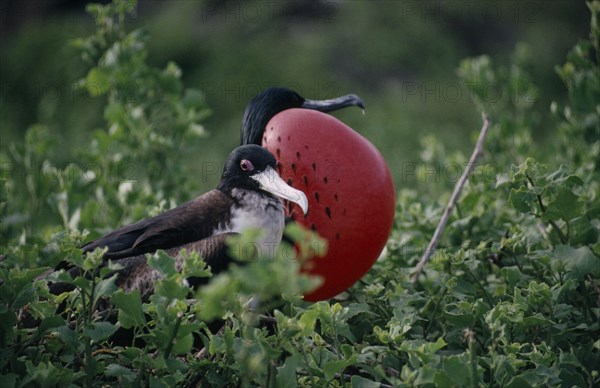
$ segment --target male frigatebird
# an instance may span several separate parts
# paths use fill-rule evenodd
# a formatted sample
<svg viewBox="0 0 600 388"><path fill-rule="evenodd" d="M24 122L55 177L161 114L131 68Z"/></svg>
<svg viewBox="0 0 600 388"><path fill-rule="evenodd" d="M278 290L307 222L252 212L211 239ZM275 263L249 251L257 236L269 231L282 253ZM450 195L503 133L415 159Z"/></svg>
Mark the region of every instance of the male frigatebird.
<svg viewBox="0 0 600 388"><path fill-rule="evenodd" d="M322 113L353 105L365 108L362 100L354 94L329 100L319 101L306 100L293 91L282 88L269 88L253 98L246 108L242 124L241 137L243 144L260 144L276 155L278 173L289 185L302 190L308 195L310 213L302 214L291 207L287 209L287 215L301 224L316 231L329 242L326 257L310 260L304 267L305 272L323 277L323 284L304 298L310 301L328 299L347 289L368 271L379 256L387 241L392 225L395 207L395 192L389 168L376 148L366 139L332 116Z"/></svg>
<svg viewBox="0 0 600 388"><path fill-rule="evenodd" d="M284 225L284 207L281 198L299 205L303 213L308 212L308 202L304 193L287 185L275 171L276 160L270 152L258 145L245 145L237 148L229 155L217 188L166 212L121 228L83 246L83 252L90 252L97 248L108 247L104 258L118 261L124 268L119 272L118 283L126 290L139 289L145 297L152 291L154 282L160 275L146 264L145 253L152 253L159 249L165 250L176 259L176 266L181 269L181 259L178 254L181 249L198 252L215 274L226 268L229 261L225 241L232 233L239 233L249 228L259 228L263 230L256 244L268 252L281 241Z"/></svg>
<svg viewBox="0 0 600 388"><path fill-rule="evenodd" d="M273 87L265 90L256 96L250 101L245 110L242 122L241 137L241 144L254 144L261 145L263 134L266 126L270 119L279 113L287 109L298 108L309 109L324 112L331 112L346 107L353 106L357 106L364 110L364 103L360 97L354 94L347 95L336 98L325 100L312 100L306 99L290 89L278 87Z"/></svg>

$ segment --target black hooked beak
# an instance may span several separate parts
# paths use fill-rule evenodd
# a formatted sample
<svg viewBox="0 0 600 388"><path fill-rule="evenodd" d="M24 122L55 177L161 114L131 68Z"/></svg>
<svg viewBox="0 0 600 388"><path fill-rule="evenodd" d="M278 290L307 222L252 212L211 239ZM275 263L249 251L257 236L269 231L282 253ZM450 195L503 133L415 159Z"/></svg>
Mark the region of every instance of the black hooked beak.
<svg viewBox="0 0 600 388"><path fill-rule="evenodd" d="M325 113L337 110L346 107L353 106L357 106L361 108L364 114L365 109L364 102L358 95L354 94L347 95L331 99L323 100L312 100L306 99L303 103L301 107L306 109L310 109L320 111Z"/></svg>

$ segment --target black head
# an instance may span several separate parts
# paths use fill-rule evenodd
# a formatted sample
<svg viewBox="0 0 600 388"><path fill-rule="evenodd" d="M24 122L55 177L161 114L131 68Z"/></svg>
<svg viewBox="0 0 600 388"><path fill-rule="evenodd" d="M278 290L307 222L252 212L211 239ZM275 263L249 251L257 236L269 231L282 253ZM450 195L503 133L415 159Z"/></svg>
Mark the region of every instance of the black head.
<svg viewBox="0 0 600 388"><path fill-rule="evenodd" d="M276 162L275 158L268 150L256 145L245 145L235 148L229 155L226 162L218 189L222 191L227 191L233 188L241 188L253 190L259 190L259 183L251 177L267 170L267 167L275 168Z"/></svg>
<svg viewBox="0 0 600 388"><path fill-rule="evenodd" d="M328 100L307 100L295 92L289 89L277 87L273 87L265 90L253 98L246 107L242 123L241 134L241 144L261 144L264 131L267 124L275 115L285 110L293 108L299 108L312 109L324 112L329 112L349 106L356 106L361 107L364 111L364 103L357 95L351 94Z"/></svg>
<svg viewBox="0 0 600 388"><path fill-rule="evenodd" d="M221 179L217 189L225 193L230 194L233 189L242 189L262 192L268 195L274 195L294 202L301 206L305 214L308 208L308 203L304 193L289 186L280 178L275 169L276 161L273 155L267 150L257 145L251 144L238 147L231 152L226 162Z"/></svg>

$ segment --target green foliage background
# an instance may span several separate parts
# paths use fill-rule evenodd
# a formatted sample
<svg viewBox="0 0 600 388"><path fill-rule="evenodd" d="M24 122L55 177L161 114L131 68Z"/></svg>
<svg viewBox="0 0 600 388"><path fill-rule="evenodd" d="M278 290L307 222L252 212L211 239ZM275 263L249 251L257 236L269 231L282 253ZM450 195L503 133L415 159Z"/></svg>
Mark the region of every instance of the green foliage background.
<svg viewBox="0 0 600 388"><path fill-rule="evenodd" d="M160 10L159 24L145 27L144 4L116 0L113 4L87 6L96 28L74 21L75 34L55 27L46 38L50 48L30 37L2 47L2 71L7 77L5 91L42 86L44 74L60 75L59 89L74 94L66 100L39 93L33 122L19 107L27 100L2 99L1 195L0 328L0 380L8 386L98 385L103 384L169 386L202 383L209 385L452 386L594 386L600 383L600 243L599 167L600 147L599 1L590 2L591 30L568 40L573 47L564 59L545 46L518 45L506 60L483 55L460 60L466 49L446 36L447 23L427 23L420 17L405 17L402 39L388 35L415 2L391 2L384 13L368 2L326 4L307 17L307 8L281 8L293 21L244 23L222 15L219 3L181 3ZM271 82L299 82L299 91L307 97L324 98L353 91L361 94L368 104L367 117L344 111L338 116L361 130L384 151L399 187L395 225L384 255L361 281L337 299L309 305L297 296L314 285L313 280L297 275L298 260L260 260L212 278L208 286L192 294L183 279L189 276L211 276L198 256L191 253L181 273L176 272L171 259L161 252L149 257L149 264L163 274L150 301L142 301L138 292L125 293L114 286L113 265L92 276L101 259L101 251L82 258L79 244L116 227L175 206L213 184L215 167L236 143L242 109L249 98L242 89L227 95L226 88L266 87ZM489 113L493 121L484 154L464 191L434 258L416 284L410 280L415 266L437 224L457 173L466 161L481 110ZM408 85L397 80L426 75L417 85L450 85L443 75L456 68L456 81L471 98L448 104L406 95ZM84 275L71 280L64 272L42 275L63 259L82 269ZM302 242L306 255L319 243L318 237L292 228L286 232ZM111 337L119 327L133 330L135 342L114 346ZM47 280L60 280L74 284L74 291L51 296ZM62 51L47 63L23 60L59 45ZM557 26L543 34L549 45L566 38ZM217 317L227 322L216 334L206 324ZM181 77L198 62L195 82ZM523 23L512 25L531 32L539 25ZM335 35L336 39L310 39L310 34ZM202 51L193 51L194 39L203 39ZM21 140L19 134L24 122L32 122ZM258 311L249 300L253 295L262 302ZM547 12L565 11L550 1ZM407 164L415 167L412 179L405 176ZM61 41L83 34L66 48ZM38 65L21 74L21 63ZM370 31L367 43L358 43L365 31ZM258 54L270 57L266 62L253 61ZM25 323L28 316L39 321L34 327ZM466 8L447 8L447 16ZM191 49L197 57L180 56ZM156 51L178 63L158 58ZM194 24L201 9L203 23Z"/></svg>
<svg viewBox="0 0 600 388"><path fill-rule="evenodd" d="M182 158L183 166L198 177L193 184L198 193L216 186L219 175L198 172L201 163L221 163L224 155L237 145L238 133L245 104L260 90L273 85L291 86L307 98L329 98L348 93L358 93L368 103L365 116L359 110L346 109L334 114L375 144L387 160L398 188L418 186L434 200L454 183L449 179L427 180L412 173L414 166L419 164L424 135L432 134L451 150L470 151L469 135L480 125L480 115L473 107L473 96L455 70L464 57L486 54L498 65L510 66L518 43L523 66L538 88L530 118L537 120L531 128L532 142L543 147L555 135L556 120L546 112L551 101L565 102L567 97L563 86L553 69L554 64L562 63L570 47L588 33L588 13L584 2L530 0L525 2L500 0L404 1L271 1L142 1L136 11L125 19L128 29L141 28L147 39L147 62L161 69L171 60L181 68L183 84L201 90L205 103L213 113L203 121L208 138L203 147L190 148ZM78 160L77 150L88 145L92 130L103 127L104 98L83 93L73 83L88 72L74 47L68 43L71 38L92 34L94 26L84 12L84 3L69 6L35 1L31 12L15 10L6 18L25 19L20 28L5 34L0 49L2 139L0 151L7 155L13 142L22 143L25 129L31 124L43 123L65 146L51 158L62 165ZM500 91L491 86L494 100Z"/></svg>

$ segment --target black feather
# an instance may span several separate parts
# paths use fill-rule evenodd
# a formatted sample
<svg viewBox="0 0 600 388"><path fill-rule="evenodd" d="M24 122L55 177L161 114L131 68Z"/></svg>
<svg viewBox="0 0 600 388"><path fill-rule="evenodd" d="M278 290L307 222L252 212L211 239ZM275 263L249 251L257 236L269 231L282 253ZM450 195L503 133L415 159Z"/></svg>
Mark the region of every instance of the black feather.
<svg viewBox="0 0 600 388"><path fill-rule="evenodd" d="M246 107L242 121L241 132L241 144L261 144L263 134L268 123L274 116L283 111L292 108L300 108L311 109L326 112L334 111L349 106L357 106L364 109L364 103L360 97L354 94L347 95L328 100L308 100L291 90L285 88L273 87L265 90L253 98Z"/></svg>

